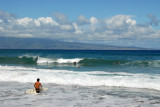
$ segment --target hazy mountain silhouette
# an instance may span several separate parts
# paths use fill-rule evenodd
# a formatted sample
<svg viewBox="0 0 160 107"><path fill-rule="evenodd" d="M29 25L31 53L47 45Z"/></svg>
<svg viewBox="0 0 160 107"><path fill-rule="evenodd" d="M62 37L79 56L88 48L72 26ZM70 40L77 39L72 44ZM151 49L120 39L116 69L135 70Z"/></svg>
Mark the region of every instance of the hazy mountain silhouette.
<svg viewBox="0 0 160 107"><path fill-rule="evenodd" d="M64 42L50 39L30 38L24 38L8 37L0 37L0 49L62 49L79 50L144 50L147 48L130 47L114 46L109 45L95 44L86 43L70 42Z"/></svg>

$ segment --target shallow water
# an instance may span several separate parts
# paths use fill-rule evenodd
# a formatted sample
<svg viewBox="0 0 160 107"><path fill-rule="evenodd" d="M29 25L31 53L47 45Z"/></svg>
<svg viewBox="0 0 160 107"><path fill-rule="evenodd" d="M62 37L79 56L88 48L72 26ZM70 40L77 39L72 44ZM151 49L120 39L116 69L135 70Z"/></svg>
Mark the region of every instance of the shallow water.
<svg viewBox="0 0 160 107"><path fill-rule="evenodd" d="M26 83L26 84L14 82L0 82L0 87L1 85L0 92L0 103L1 107L11 107L9 106L15 107L20 106L27 107L31 106L32 107L159 107L160 105L160 91L141 89L132 88L132 89L128 88L108 87L103 86L99 87L88 87L84 86L68 85L45 84L43 84L43 86L49 88L48 90L42 93L36 94L26 94L25 92L29 89L33 88L33 84L31 83Z"/></svg>

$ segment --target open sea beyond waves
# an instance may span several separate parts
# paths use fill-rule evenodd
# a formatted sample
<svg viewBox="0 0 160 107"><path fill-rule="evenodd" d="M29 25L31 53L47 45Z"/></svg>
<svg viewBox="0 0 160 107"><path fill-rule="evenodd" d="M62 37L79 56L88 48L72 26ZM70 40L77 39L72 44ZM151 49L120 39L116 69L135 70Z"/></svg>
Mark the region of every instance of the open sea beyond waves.
<svg viewBox="0 0 160 107"><path fill-rule="evenodd" d="M138 50L120 51L106 50L0 50L0 107L65 107L160 107L160 51L156 50L149 51L149 50L142 51ZM38 94L29 94L25 93L28 89L32 89L33 85L38 77L43 86L48 88L48 90L42 93Z"/></svg>

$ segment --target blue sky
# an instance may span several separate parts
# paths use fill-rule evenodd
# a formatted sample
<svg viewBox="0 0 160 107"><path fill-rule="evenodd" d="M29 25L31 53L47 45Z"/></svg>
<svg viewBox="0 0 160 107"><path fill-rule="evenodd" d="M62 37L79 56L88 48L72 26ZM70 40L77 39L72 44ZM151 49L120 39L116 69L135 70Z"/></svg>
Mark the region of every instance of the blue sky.
<svg viewBox="0 0 160 107"><path fill-rule="evenodd" d="M152 48L156 48L160 49L160 26L159 28L160 20L160 0L0 0L0 36L11 37L21 37L44 38L49 38L54 39L71 42L78 42L93 43L113 45L124 46L134 46Z"/></svg>

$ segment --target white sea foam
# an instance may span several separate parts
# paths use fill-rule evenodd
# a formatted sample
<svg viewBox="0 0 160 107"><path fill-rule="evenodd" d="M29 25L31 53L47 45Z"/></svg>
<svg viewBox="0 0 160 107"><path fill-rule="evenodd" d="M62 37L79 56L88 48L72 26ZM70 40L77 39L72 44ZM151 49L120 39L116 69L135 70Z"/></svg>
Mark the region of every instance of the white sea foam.
<svg viewBox="0 0 160 107"><path fill-rule="evenodd" d="M149 61L149 65L155 67L160 67L160 60L156 60L152 61Z"/></svg>
<svg viewBox="0 0 160 107"><path fill-rule="evenodd" d="M9 106L16 107L29 107L27 106L36 107L87 107L107 107L105 106L114 107L139 107L137 106L144 107L158 107L160 106L160 102L159 98L160 96L160 92L152 90L136 89L125 88L105 87L92 87L72 86L73 85L68 86L51 84L42 84L45 85L43 86L48 88L48 90L41 93L33 93L31 89L31 91L26 91L29 89L33 88L33 83L28 83L22 84L24 83L10 82L0 82L0 87L1 85L0 92L0 103L1 107L11 107Z"/></svg>
<svg viewBox="0 0 160 107"><path fill-rule="evenodd" d="M34 58L34 59L38 57L38 56L29 55L25 54L27 55L17 56L20 58L26 57L29 58Z"/></svg>
<svg viewBox="0 0 160 107"><path fill-rule="evenodd" d="M65 63L72 63L76 62L77 63L82 60L84 59L82 58L77 58L71 59L57 58L59 59L55 58L43 57L38 56L26 55L28 54L20 56L19 57L19 58L28 57L26 58L31 58L35 59L38 58L37 62L38 64L47 63L62 63L60 64Z"/></svg>
<svg viewBox="0 0 160 107"><path fill-rule="evenodd" d="M8 66L0 66L1 71L0 72L0 81L13 81L25 83L28 82L35 82L36 78L40 78L42 83L52 83L66 85L72 85L91 86L111 86L120 87L139 88L145 88L149 89L160 90L160 75L158 74L140 74L124 73L120 73L100 72L97 71L93 72L77 72L66 70L58 70L44 69L28 68L24 67Z"/></svg>
<svg viewBox="0 0 160 107"><path fill-rule="evenodd" d="M41 64L42 63L72 63L77 62L77 64L80 60L84 60L81 58L68 59L64 59L62 58L56 59L48 58L38 57L38 59L37 63Z"/></svg>
<svg viewBox="0 0 160 107"><path fill-rule="evenodd" d="M37 62L38 64L45 63L52 63L56 62L56 60L47 58L38 57L38 61Z"/></svg>

